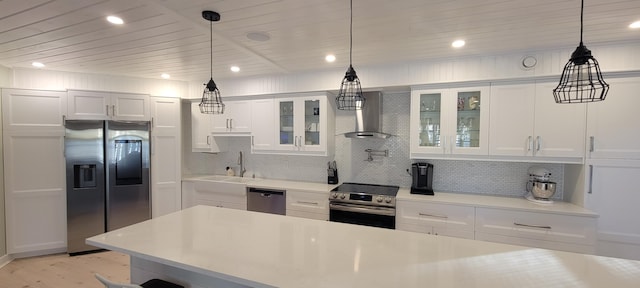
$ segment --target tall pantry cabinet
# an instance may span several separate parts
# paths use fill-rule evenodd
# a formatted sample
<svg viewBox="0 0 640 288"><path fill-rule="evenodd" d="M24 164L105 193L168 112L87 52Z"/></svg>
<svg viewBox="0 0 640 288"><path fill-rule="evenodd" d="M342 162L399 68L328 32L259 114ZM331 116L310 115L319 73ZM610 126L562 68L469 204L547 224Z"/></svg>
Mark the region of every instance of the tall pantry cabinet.
<svg viewBox="0 0 640 288"><path fill-rule="evenodd" d="M7 254L27 254L36 251L46 251L41 254L66 251L66 196L64 148L65 127L63 118L67 111L67 93L63 91L45 91L10 89L2 89L3 139L4 157Z"/></svg>
<svg viewBox="0 0 640 288"><path fill-rule="evenodd" d="M598 223L598 254L609 256L635 259L640 260L640 226L637 221L640 217L638 206L640 202L640 195L637 182L640 177L640 136L636 112L640 104L640 77L631 78L607 79L610 89L605 101L587 104L587 134L585 178L585 207L599 214Z"/></svg>

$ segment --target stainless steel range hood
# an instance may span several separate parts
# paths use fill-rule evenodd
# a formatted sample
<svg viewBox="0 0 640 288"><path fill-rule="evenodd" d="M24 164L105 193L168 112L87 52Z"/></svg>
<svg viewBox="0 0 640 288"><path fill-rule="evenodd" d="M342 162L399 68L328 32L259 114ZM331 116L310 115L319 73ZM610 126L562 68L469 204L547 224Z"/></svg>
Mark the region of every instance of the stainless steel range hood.
<svg viewBox="0 0 640 288"><path fill-rule="evenodd" d="M374 138L385 139L391 137L393 135L382 132L382 92L364 92L363 95L365 99L365 103L363 109L355 111L356 117L356 124L354 132L350 132L343 134L348 138Z"/></svg>

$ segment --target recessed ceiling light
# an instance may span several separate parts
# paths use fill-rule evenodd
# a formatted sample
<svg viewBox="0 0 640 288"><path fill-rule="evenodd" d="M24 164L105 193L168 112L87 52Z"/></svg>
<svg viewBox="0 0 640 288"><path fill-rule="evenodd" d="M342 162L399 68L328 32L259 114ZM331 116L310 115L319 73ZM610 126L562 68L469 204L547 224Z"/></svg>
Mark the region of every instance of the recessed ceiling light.
<svg viewBox="0 0 640 288"><path fill-rule="evenodd" d="M251 40L260 42L264 42L270 40L270 35L265 32L261 32L257 31L259 32L250 32L246 34L246 37Z"/></svg>
<svg viewBox="0 0 640 288"><path fill-rule="evenodd" d="M237 66L231 66L230 69L232 72L239 72L240 70L241 69Z"/></svg>
<svg viewBox="0 0 640 288"><path fill-rule="evenodd" d="M451 43L452 47L457 48L459 48L465 46L465 41L463 40L457 40Z"/></svg>
<svg viewBox="0 0 640 288"><path fill-rule="evenodd" d="M169 79L171 76L170 75L166 73L162 73L161 76L163 79Z"/></svg>
<svg viewBox="0 0 640 288"><path fill-rule="evenodd" d="M119 17L115 16L108 16L107 19L107 21L113 24L120 25L124 23L123 19Z"/></svg>
<svg viewBox="0 0 640 288"><path fill-rule="evenodd" d="M637 21L632 23L628 26L631 28L635 29L640 28L640 21Z"/></svg>
<svg viewBox="0 0 640 288"><path fill-rule="evenodd" d="M32 62L32 66L39 68L42 68L46 66L43 63L39 62Z"/></svg>
<svg viewBox="0 0 640 288"><path fill-rule="evenodd" d="M331 54L327 55L325 58L326 62L329 62L330 63L335 61L336 59L335 55Z"/></svg>

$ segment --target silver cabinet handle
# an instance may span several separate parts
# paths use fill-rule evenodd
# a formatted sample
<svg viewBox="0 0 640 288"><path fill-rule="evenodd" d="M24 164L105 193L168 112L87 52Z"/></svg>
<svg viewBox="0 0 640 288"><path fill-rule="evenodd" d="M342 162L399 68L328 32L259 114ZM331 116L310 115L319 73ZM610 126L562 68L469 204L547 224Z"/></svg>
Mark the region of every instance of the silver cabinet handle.
<svg viewBox="0 0 640 288"><path fill-rule="evenodd" d="M595 138L594 136L590 136L590 145L589 152L594 152L595 146Z"/></svg>
<svg viewBox="0 0 640 288"><path fill-rule="evenodd" d="M212 144L210 142L210 136L208 135L206 139L208 139L206 141L207 145L208 145Z"/></svg>
<svg viewBox="0 0 640 288"><path fill-rule="evenodd" d="M531 151L533 147L532 136L528 136L528 144L527 151Z"/></svg>
<svg viewBox="0 0 640 288"><path fill-rule="evenodd" d="M254 143L255 136L251 136L251 145L252 147L255 146Z"/></svg>
<svg viewBox="0 0 640 288"><path fill-rule="evenodd" d="M592 194L593 190L593 165L589 165L589 183L588 194Z"/></svg>
<svg viewBox="0 0 640 288"><path fill-rule="evenodd" d="M311 205L316 205L316 206L320 204L317 202L313 202L301 201L297 201L297 203Z"/></svg>
<svg viewBox="0 0 640 288"><path fill-rule="evenodd" d="M297 145L298 141L297 143L298 136L294 136L294 146L298 146Z"/></svg>
<svg viewBox="0 0 640 288"><path fill-rule="evenodd" d="M538 151L539 152L541 148L541 138L542 137L538 136L536 138L536 151Z"/></svg>
<svg viewBox="0 0 640 288"><path fill-rule="evenodd" d="M448 219L448 216L442 215L430 214L424 213L420 213L417 215L421 216L437 218L444 219Z"/></svg>
<svg viewBox="0 0 640 288"><path fill-rule="evenodd" d="M117 116L116 113L116 109L115 105L112 105L112 116Z"/></svg>
<svg viewBox="0 0 640 288"><path fill-rule="evenodd" d="M105 105L106 107L106 116L109 116L109 106L111 105Z"/></svg>
<svg viewBox="0 0 640 288"><path fill-rule="evenodd" d="M298 144L299 147L302 147L302 144L303 140L302 142L303 136L300 136L298 139L299 143Z"/></svg>
<svg viewBox="0 0 640 288"><path fill-rule="evenodd" d="M552 229L552 227L551 226L541 225L537 225L523 224L515 222L513 224L516 226L530 227L533 228L548 229Z"/></svg>
<svg viewBox="0 0 640 288"><path fill-rule="evenodd" d="M227 117L226 122L226 128L229 129L229 120Z"/></svg>
<svg viewBox="0 0 640 288"><path fill-rule="evenodd" d="M233 129L233 119L229 119L229 129Z"/></svg>

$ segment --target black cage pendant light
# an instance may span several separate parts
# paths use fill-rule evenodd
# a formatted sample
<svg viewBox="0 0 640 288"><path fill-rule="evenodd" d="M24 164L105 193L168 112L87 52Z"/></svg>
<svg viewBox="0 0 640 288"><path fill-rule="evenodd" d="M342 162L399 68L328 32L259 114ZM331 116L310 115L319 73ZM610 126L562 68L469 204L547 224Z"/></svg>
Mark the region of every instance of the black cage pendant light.
<svg viewBox="0 0 640 288"><path fill-rule="evenodd" d="M365 99L363 96L360 81L355 71L352 66L352 42L353 10L352 0L350 0L350 9L351 13L350 18L350 65L342 81L340 90L338 95L336 98L336 105L338 110L360 110L365 103Z"/></svg>
<svg viewBox="0 0 640 288"><path fill-rule="evenodd" d="M206 86L203 92L203 94L200 105L199 103L200 112L204 114L223 114L224 112L225 105L222 101L219 89L213 80L212 75L213 66L212 37L212 23L215 21L219 21L220 17L219 13L212 11L202 11L202 17L210 22L210 39L211 67L210 65L211 73L211 77Z"/></svg>
<svg viewBox="0 0 640 288"><path fill-rule="evenodd" d="M556 103L579 103L603 101L605 98L609 89L609 85L604 80L598 62L592 55L590 50L585 47L582 40L583 28L584 0L582 0L580 24L581 25L580 36L580 44L572 54L562 73L560 81L558 85L553 91L554 96Z"/></svg>

